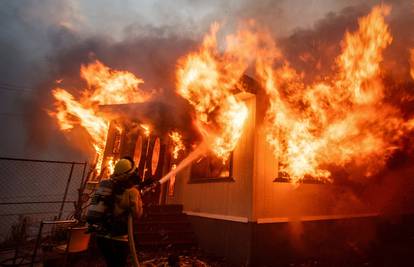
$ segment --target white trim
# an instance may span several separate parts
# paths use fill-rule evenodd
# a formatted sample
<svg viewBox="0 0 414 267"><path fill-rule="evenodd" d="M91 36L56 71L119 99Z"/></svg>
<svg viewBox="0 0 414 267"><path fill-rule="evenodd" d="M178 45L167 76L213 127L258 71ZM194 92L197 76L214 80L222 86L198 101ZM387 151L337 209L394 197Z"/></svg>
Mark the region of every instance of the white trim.
<svg viewBox="0 0 414 267"><path fill-rule="evenodd" d="M377 216L380 214L378 213L362 213L360 214L351 214L329 215L310 216L294 217L284 217L262 218L258 218L257 221L258 224L275 223L289 222L302 221L310 221L331 220L335 220L351 218L373 217Z"/></svg>
<svg viewBox="0 0 414 267"><path fill-rule="evenodd" d="M282 217L262 218L258 218L257 221L258 224L277 223L291 222L310 221L335 220L355 218L373 217L381 215L378 213L362 213L358 214L349 214L327 215L306 216L298 217ZM247 217L234 216L208 213L200 212L186 211L182 212L188 215L214 219L238 222L247 223L249 222Z"/></svg>
<svg viewBox="0 0 414 267"><path fill-rule="evenodd" d="M243 217L227 215L216 214L199 212L188 211L184 211L182 212L188 215L202 217L214 219L217 219L231 221L246 223L248 223L248 219L247 217Z"/></svg>

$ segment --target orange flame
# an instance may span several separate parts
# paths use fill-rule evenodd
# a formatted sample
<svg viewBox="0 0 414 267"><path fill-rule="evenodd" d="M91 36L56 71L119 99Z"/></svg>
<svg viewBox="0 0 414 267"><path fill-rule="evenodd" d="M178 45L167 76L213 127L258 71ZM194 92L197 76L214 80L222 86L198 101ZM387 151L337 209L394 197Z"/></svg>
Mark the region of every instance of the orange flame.
<svg viewBox="0 0 414 267"><path fill-rule="evenodd" d="M97 154L97 168L99 172L102 167L103 155L110 121L99 113L99 105L108 104L117 104L139 102L144 101L150 98L151 94L140 91L138 86L143 83L143 80L126 71L118 71L112 70L98 61L85 66L81 66L81 77L87 82L88 88L83 90L81 98L77 100L68 92L61 88L54 89L52 93L56 100L55 104L56 112L49 112L50 115L57 118L60 129L65 130L69 130L79 125L86 129L92 140L92 144Z"/></svg>
<svg viewBox="0 0 414 267"><path fill-rule="evenodd" d="M205 139L209 140L210 148L216 155L224 161L227 159L230 153L236 146L238 141L241 136L248 113L248 109L245 103L237 98L234 94L237 84L251 61L253 60L258 42L257 36L248 30L241 30L235 35L230 35L226 37L226 45L224 53L219 53L217 46L217 41L216 36L220 26L216 23L212 25L209 35L206 35L201 46L197 52L191 53L179 61L177 73L177 92L186 99L193 105L196 113L196 119L195 123L200 130Z"/></svg>
<svg viewBox="0 0 414 267"><path fill-rule="evenodd" d="M88 102L96 102L101 105L110 104L114 104L137 103L147 101L152 95L139 89L140 84L144 83L144 81L128 71L118 71L112 70L97 60L93 63L85 66L81 66L81 76L87 83L89 90L84 92L84 97L86 97Z"/></svg>
<svg viewBox="0 0 414 267"><path fill-rule="evenodd" d="M382 60L382 51L393 41L388 27L383 18L390 13L390 6L378 6L373 8L372 12L368 16L364 17L359 20L359 31L352 34L347 32L345 36L344 46L342 54L338 58L338 65L342 71L339 76L342 79L338 82L343 84L338 85L346 88L346 93L350 93L354 103L361 104L368 104L378 102L383 96L383 89L381 85L371 84L376 82L379 75L380 68L380 64Z"/></svg>
<svg viewBox="0 0 414 267"><path fill-rule="evenodd" d="M169 134L169 136L172 141L172 147L173 145L172 153L173 159L178 159L179 155L179 154L181 151L185 151L185 147L182 140L182 136L179 132L175 131L174 131ZM172 165L176 167L176 165L174 164Z"/></svg>
<svg viewBox="0 0 414 267"><path fill-rule="evenodd" d="M109 127L109 121L97 115L95 109L88 103L83 104L75 100L73 96L62 88L57 88L52 91L52 93L56 100L55 104L56 112L49 112L50 115L57 118L60 129L66 131L72 129L75 125L79 125L87 130L92 140L92 144L97 154L97 165L99 171L102 164L102 157Z"/></svg>
<svg viewBox="0 0 414 267"><path fill-rule="evenodd" d="M337 73L321 81L308 85L304 84L300 75L286 63L283 67L274 71L272 65L277 56L266 54L264 58L258 59L257 72L270 99L270 106L267 112L267 119L269 126L267 130L267 140L280 162L280 171L286 173L295 183L308 176L330 181L331 174L326 167L331 165L344 166L358 170L365 176L371 176L382 167L395 148L399 139L410 126L401 119L401 115L397 109L383 102L384 90L380 75L380 66L383 50L391 43L392 38L384 18L390 11L389 6L378 6L368 15L359 20L359 30L354 33L346 33L342 53L337 59Z"/></svg>
<svg viewBox="0 0 414 267"><path fill-rule="evenodd" d="M109 173L112 174L114 172L115 166L115 162L113 156L109 156L111 157L108 157L107 161L107 165Z"/></svg>
<svg viewBox="0 0 414 267"><path fill-rule="evenodd" d="M150 135L151 131L150 126L146 124L140 124L140 126L144 131L144 135L148 137Z"/></svg>
<svg viewBox="0 0 414 267"><path fill-rule="evenodd" d="M195 123L203 137L203 147L191 160L204 153L205 145L220 158L225 161L236 146L241 136L248 114L247 105L235 95L240 79L250 64L255 61L257 78L264 88L269 99L269 106L266 112L266 139L279 161L280 172L288 175L296 183L309 176L322 180L331 180L330 166L340 166L366 177L373 175L384 166L387 159L400 144L401 137L414 129L414 118L404 120L400 110L385 101L384 85L381 78L381 66L384 50L392 43L392 37L385 18L391 11L388 5L375 6L369 14L358 21L359 29L355 32L347 32L342 43L342 52L336 59L331 75L308 83L304 81L304 74L297 72L281 55L270 34L258 29L253 21L248 21L236 34L226 36L224 48L219 50L217 36L220 27L217 23L213 24L209 34L205 36L199 49L180 59L177 66L177 92L193 106L195 111ZM56 101L56 112L49 113L56 117L62 130L69 130L78 125L84 127L91 136L92 142L101 163L109 121L98 112L98 105L140 102L148 100L152 95L138 90L143 80L126 71L114 71L97 61L81 68L81 76L89 86L83 92L79 101L61 87L52 91ZM176 131L169 135L174 142L173 157L177 160L179 152L184 149L181 135ZM414 80L414 49L411 53L411 75ZM150 135L150 125L140 124L146 135ZM177 166L177 170L183 169L184 164Z"/></svg>

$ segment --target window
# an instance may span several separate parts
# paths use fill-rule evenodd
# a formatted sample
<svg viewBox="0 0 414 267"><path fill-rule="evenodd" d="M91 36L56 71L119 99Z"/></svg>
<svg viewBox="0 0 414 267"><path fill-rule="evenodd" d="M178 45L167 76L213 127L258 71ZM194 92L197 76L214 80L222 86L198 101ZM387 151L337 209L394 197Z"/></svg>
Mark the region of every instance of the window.
<svg viewBox="0 0 414 267"><path fill-rule="evenodd" d="M232 170L232 165L233 154L230 155L227 161L223 162L222 160L211 154L210 154L197 161L192 164L190 178L190 183L216 182L227 182L234 181L232 175L233 175Z"/></svg>
<svg viewBox="0 0 414 267"><path fill-rule="evenodd" d="M319 179L316 178L309 175L306 175L303 179L299 181L299 183L306 184L329 184L329 182ZM291 183L292 181L292 180L288 173L287 173L283 171L279 171L278 173L278 177L274 179L274 182L285 183Z"/></svg>

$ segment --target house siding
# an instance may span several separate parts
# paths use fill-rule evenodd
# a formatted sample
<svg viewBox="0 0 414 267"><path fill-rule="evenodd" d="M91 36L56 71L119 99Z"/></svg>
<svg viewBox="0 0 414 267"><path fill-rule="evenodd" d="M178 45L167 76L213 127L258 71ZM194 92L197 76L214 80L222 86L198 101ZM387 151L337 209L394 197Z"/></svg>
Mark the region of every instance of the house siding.
<svg viewBox="0 0 414 267"><path fill-rule="evenodd" d="M234 181L230 182L219 182L192 184L188 183L191 168L187 168L177 175L176 180L174 196L167 198L167 204L182 204L185 211L204 213L225 215L243 217L252 220L252 205L253 201L252 185L254 154L255 112L256 108L255 95L250 95L245 101L250 111L243 134L240 139L236 148L233 153L233 175Z"/></svg>

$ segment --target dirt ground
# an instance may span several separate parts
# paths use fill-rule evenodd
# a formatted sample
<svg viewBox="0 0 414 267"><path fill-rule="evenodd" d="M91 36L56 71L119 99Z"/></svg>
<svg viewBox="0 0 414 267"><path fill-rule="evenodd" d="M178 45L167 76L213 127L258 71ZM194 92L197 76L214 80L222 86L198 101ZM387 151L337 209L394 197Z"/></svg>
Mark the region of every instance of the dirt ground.
<svg viewBox="0 0 414 267"><path fill-rule="evenodd" d="M225 266L231 266L222 259L211 256L195 248L186 250L180 249L168 249L137 251L141 267L161 267L167 266L176 267L180 266L181 267L203 267L210 266L214 267ZM104 267L106 266L103 258L99 251L93 250L86 255L78 255L69 258L69 266L84 267ZM49 259L45 264L44 267L61 265L62 258ZM128 266L132 266L131 260L129 258Z"/></svg>

